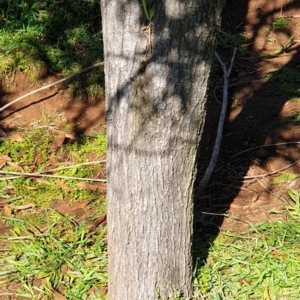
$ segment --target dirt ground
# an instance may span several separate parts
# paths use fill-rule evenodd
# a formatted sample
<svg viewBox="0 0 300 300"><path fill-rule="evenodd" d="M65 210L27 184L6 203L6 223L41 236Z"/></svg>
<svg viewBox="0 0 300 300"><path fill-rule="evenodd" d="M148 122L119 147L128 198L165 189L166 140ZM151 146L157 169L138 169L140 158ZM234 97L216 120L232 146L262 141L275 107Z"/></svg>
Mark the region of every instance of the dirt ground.
<svg viewBox="0 0 300 300"><path fill-rule="evenodd" d="M238 30L245 38L244 53L238 51L230 78L228 115L225 127L221 152L216 170L211 181L204 194L199 196L200 201L196 208L206 217L218 223L224 231L242 232L249 228L249 222L255 224L268 220L276 220L285 218L283 206L288 203L287 190L292 188L297 189L299 185L299 179L276 185L271 184L272 179L283 172L292 173L300 173L300 140L300 131L299 122L292 122L288 119L300 112L300 102L292 101L289 96L278 92L279 88L275 83L267 81L266 74L277 71L281 66L287 66L295 70L299 70L300 22L300 2L295 0L230 0L224 13L221 37L227 37L229 32L235 34ZM75 134L105 129L104 106L104 97L79 99L73 99L59 86L32 95L2 111L0 122L0 135L4 136L18 126L31 126L35 122L42 121L45 116L56 122L72 124ZM203 161L207 160L213 146L221 105L218 99L222 99L222 70L216 61L213 68L212 83L213 89L209 92L208 114L201 154ZM47 75L43 82L32 84L25 74L19 73L1 82L0 89L0 100L1 106L44 85L61 79L52 75ZM231 60L232 46L219 43L218 52L226 62ZM289 22L286 28L274 31L272 27L274 19L281 17L288 18ZM275 56L276 51L284 45L284 52ZM287 41L293 35L291 45L287 45ZM226 214L226 217L215 218L219 214Z"/></svg>
<svg viewBox="0 0 300 300"><path fill-rule="evenodd" d="M290 202L286 191L299 188L299 178L279 184L272 184L272 180L284 173L300 173L300 167L300 133L299 122L295 121L295 117L300 111L300 102L291 100L290 96L279 91L278 85L267 80L267 75L285 66L295 70L299 70L300 23L300 1L284 0L254 0L248 1L234 0L228 2L223 18L221 37L225 38L227 32L240 32L246 39L243 46L245 52L238 51L230 78L228 115L224 130L221 152L218 164L212 179L204 195L200 195L201 203L198 208L219 225L223 231L242 232L250 228L250 224L258 224L267 220L274 221L286 218L284 207ZM221 106L218 99L222 99L222 75L220 66L213 66L216 70L212 77L213 89L210 93L208 117L205 133L207 137L202 147L204 156L206 150L211 153L214 137L214 133ZM230 62L233 50L220 42L217 50L225 62ZM289 24L284 28L274 28L274 22L275 18L285 18ZM277 55L279 49L288 41L293 36L291 43L283 53ZM228 216L216 218L215 215L223 213Z"/></svg>

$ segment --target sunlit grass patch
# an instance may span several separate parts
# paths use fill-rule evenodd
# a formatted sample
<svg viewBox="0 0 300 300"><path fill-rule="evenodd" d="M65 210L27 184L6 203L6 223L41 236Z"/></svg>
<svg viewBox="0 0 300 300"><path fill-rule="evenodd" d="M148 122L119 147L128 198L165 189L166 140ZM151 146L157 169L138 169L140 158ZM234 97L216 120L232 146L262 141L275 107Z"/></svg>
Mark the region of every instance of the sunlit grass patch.
<svg viewBox="0 0 300 300"><path fill-rule="evenodd" d="M63 217L52 211L48 211L45 218L46 226L42 229L31 223L25 220L12 218L7 220L12 226L12 237L1 237L1 239L6 241L8 245L7 249L0 252L0 285L6 285L12 282L19 284L20 288L15 296L20 295L28 297L31 299L39 299L42 294L44 299L53 299L54 296L60 295L70 299L103 299L102 295L107 283L107 259L105 235L106 231L105 226L96 235L89 231L86 223L78 224L68 217ZM62 229L57 224L64 224Z"/></svg>
<svg viewBox="0 0 300 300"><path fill-rule="evenodd" d="M38 126L32 129L19 128L16 132L12 132L0 141L0 219L10 231L0 237L1 250L0 255L0 294L9 297L23 296L32 299L53 299L60 296L69 299L105 299L107 280L107 262L105 212L106 208L105 197L105 176L102 183L95 182L105 165L105 160L101 159L106 151L106 141L104 133L96 133L92 135L83 135L75 139L68 133L51 126ZM8 289L12 284L16 288L12 290ZM92 162L89 157L94 157Z"/></svg>
<svg viewBox="0 0 300 300"><path fill-rule="evenodd" d="M252 232L238 235L236 234L223 233L212 243L207 259L204 263L204 266L199 269L194 283L196 288L199 299L292 299L296 299L300 292L300 277L299 273L300 263L299 247L300 232L299 228L300 222L299 214L296 218L294 213L293 217L286 221L282 221L274 223L267 223L257 226L252 225Z"/></svg>

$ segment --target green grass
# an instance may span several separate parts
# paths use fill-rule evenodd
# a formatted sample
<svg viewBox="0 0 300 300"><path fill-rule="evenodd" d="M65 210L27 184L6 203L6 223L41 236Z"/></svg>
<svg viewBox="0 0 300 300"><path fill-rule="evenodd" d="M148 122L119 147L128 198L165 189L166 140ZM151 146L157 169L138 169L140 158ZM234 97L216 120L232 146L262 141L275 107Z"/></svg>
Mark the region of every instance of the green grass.
<svg viewBox="0 0 300 300"><path fill-rule="evenodd" d="M251 53L248 49L247 42L247 38L245 34L246 33L233 33L221 31L220 32L218 39L218 44L221 48L226 49L231 48L229 49L236 48L240 55L247 55Z"/></svg>
<svg viewBox="0 0 300 300"><path fill-rule="evenodd" d="M82 68L86 67L103 60L103 50L100 6L97 1L89 0L81 0L77 1L67 0L62 1L48 0L42 2L34 0L24 1L7 0L0 5L0 74L10 74L18 70L27 73L33 80L37 80L44 76L46 69L46 73L60 73L67 75L75 72ZM90 75L84 75L79 82L73 80L73 86L69 91L77 96L88 93L93 95L98 94L103 92L98 84L104 82L103 70L94 70ZM85 83L84 88L82 83L84 80Z"/></svg>
<svg viewBox="0 0 300 300"><path fill-rule="evenodd" d="M211 245L208 256L203 262L203 266L197 270L194 282L196 288L195 299L246 299L297 299L300 292L300 276L299 272L300 264L299 247L300 231L300 227L299 192L290 190L289 195L293 204L286 208L290 217L288 220L274 223L265 223L258 226L252 225L252 231L241 235L227 233L221 234ZM198 260L201 261L201 255Z"/></svg>
<svg viewBox="0 0 300 300"><path fill-rule="evenodd" d="M47 169L60 168L67 166L75 166L52 173L55 175L71 177L86 178L93 178L95 168L99 168L99 164L83 166L78 165L89 161L89 155L100 156L106 152L106 144L105 135L101 133L94 136L82 136L73 142L69 142L57 149L51 149L51 143L56 140L57 135L48 131L46 127L27 131L19 131L19 135L25 138L23 141L15 141L10 139L0 142L0 153L11 158L12 162L23 169L26 172L42 172ZM40 206L49 203L55 199L63 199L67 197L73 200L85 199L85 200L98 198L97 192L83 189L79 187L77 180L65 180L65 184L70 187L71 191L62 189L55 182L56 178L47 178L44 183L35 178L19 177L13 181L14 193L14 197L22 197L16 204L21 204L32 201L35 205ZM15 166L7 164L2 169L2 171L17 171ZM0 180L0 190L10 184L8 180ZM65 152L68 159L57 160L57 152L62 156ZM53 160L57 162L57 166L51 167Z"/></svg>
<svg viewBox="0 0 300 300"><path fill-rule="evenodd" d="M288 25L290 21L290 18L287 18L281 17L279 18L275 18L272 23L273 31L287 28Z"/></svg>
<svg viewBox="0 0 300 300"><path fill-rule="evenodd" d="M12 281L20 283L20 287L16 293L11 296L21 295L32 299L41 299L40 296L43 295L43 299L53 299L53 290L69 299L102 299L100 293L101 287L105 287L107 283L107 256L105 242L105 227L101 232L96 235L89 235L87 228L85 223L77 225L71 218L63 217L52 211L46 211L46 217L47 229L43 232L35 225L25 220L12 218L8 219L10 225L13 225L12 234L10 241L10 246L6 249L2 249L0 259L0 283L4 282L8 283ZM64 225L64 228L58 228L58 223ZM93 296L88 296L91 290L93 290ZM40 283L37 285L31 284L35 281Z"/></svg>

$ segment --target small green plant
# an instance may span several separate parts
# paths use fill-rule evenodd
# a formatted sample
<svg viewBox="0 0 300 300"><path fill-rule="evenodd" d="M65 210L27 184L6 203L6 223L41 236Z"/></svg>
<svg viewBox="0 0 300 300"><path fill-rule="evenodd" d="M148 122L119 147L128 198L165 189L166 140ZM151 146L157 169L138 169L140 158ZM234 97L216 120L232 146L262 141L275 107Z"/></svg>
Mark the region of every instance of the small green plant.
<svg viewBox="0 0 300 300"><path fill-rule="evenodd" d="M300 216L300 196L298 191L296 190L292 190L288 191L288 193L289 196L292 201L292 205L287 206L286 208L289 214L294 217L295 216L299 218Z"/></svg>
<svg viewBox="0 0 300 300"><path fill-rule="evenodd" d="M247 38L245 34L244 33L234 34L221 31L219 35L218 42L219 45L223 48L237 48L238 52L242 55L244 55L248 53L248 47L246 43L247 42Z"/></svg>
<svg viewBox="0 0 300 300"><path fill-rule="evenodd" d="M300 86L299 88L300 80L300 73L297 71L288 67L282 67L280 70L273 73L269 73L266 78L268 79L266 80L272 81L277 83L279 87L279 92L284 93L290 95L288 96L296 97L300 96Z"/></svg>
<svg viewBox="0 0 300 300"><path fill-rule="evenodd" d="M279 18L275 18L272 23L273 31L280 29L283 29L287 27L290 21L290 19L288 18L281 17Z"/></svg>

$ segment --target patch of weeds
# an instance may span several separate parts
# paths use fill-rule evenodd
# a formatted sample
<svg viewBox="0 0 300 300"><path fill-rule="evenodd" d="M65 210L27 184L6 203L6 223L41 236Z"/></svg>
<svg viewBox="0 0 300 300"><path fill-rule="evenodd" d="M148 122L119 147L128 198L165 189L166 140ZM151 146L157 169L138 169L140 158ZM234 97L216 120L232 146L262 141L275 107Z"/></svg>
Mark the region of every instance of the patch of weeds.
<svg viewBox="0 0 300 300"><path fill-rule="evenodd" d="M196 273L195 281L196 293L200 299L296 299L300 291L300 286L299 284L300 276L298 271L300 267L299 244L300 232L299 228L300 220L300 199L299 192L295 190L290 190L288 194L292 202L286 208L289 216L287 220L274 223L264 223L257 226L250 224L252 229L249 233L237 234L223 233L212 243L209 250L209 254L199 258L199 260L205 259L205 264L199 267Z"/></svg>
<svg viewBox="0 0 300 300"><path fill-rule="evenodd" d="M276 82L278 84L279 88L279 92L287 94L292 97L296 97L300 96L300 74L299 72L287 67L283 67L278 71L273 73L269 73L266 78L270 81Z"/></svg>
<svg viewBox="0 0 300 300"><path fill-rule="evenodd" d="M282 17L278 18L275 18L272 23L272 25L273 31L281 29L283 29L287 28L288 25L290 21L290 18L287 18Z"/></svg>
<svg viewBox="0 0 300 300"><path fill-rule="evenodd" d="M73 150L77 149L76 154L82 157L83 157L84 154L93 153L100 155L106 152L106 138L104 134L100 133L101 134L97 134L94 136L80 136L74 143L66 145L66 150L76 152Z"/></svg>
<svg viewBox="0 0 300 300"><path fill-rule="evenodd" d="M0 33L0 72L3 74L10 74L18 70L28 73L33 80L41 79L39 74L40 70L45 70L49 73L61 72L65 75L75 72L82 68L86 67L103 60L103 49L100 7L98 1L88 0L81 0L77 1L67 0L58 3L56 0L49 0L42 2L34 0L24 1L18 1L6 0L0 7L1 24ZM94 75L87 76L93 85L103 83L103 80L99 81ZM94 96L96 92L95 86L89 87L86 83L84 92L92 92Z"/></svg>
<svg viewBox="0 0 300 300"><path fill-rule="evenodd" d="M13 161L19 163L17 164L23 165L25 170L27 170L30 163L33 163L36 154L40 152L45 159L46 153L48 149L49 145L55 136L55 135L50 133L45 130L38 129L38 130L33 129L32 131L28 132L24 132L20 134L16 132L15 138L11 139L7 139L0 145L1 153L9 156Z"/></svg>
<svg viewBox="0 0 300 300"><path fill-rule="evenodd" d="M42 296L44 300L65 297L68 299L105 299L101 294L107 285L107 258L105 234L107 228L103 228L97 235L91 235L85 223L79 224L67 217L63 217L64 230L57 230L57 213L48 211L45 220L47 224L46 230L42 230L34 224L25 220L17 219L12 219L9 220L12 225L11 236L7 237L1 237L2 241L6 240L10 248L0 251L0 289L12 281L20 286L17 292L10 296L25 296L31 299L36 299L37 295ZM60 221L62 216L58 216Z"/></svg>

